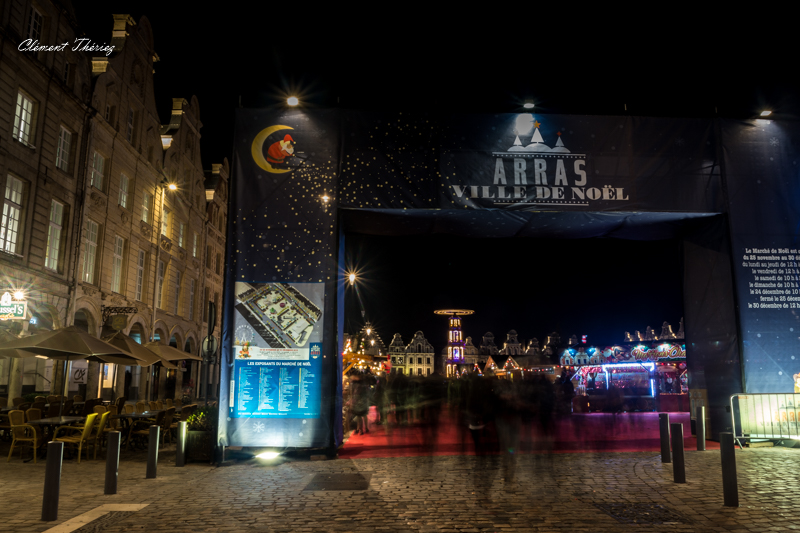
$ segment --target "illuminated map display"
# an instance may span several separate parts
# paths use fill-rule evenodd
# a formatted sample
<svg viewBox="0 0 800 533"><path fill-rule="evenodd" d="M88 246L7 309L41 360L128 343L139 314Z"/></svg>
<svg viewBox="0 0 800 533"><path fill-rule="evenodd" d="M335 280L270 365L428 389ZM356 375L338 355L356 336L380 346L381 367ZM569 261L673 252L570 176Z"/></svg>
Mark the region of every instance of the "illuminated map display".
<svg viewBox="0 0 800 533"><path fill-rule="evenodd" d="M280 418L319 418L321 399L321 331L323 288L321 283L240 283L235 284L236 297L235 308L234 372L231 384L231 416L235 418L249 417Z"/></svg>

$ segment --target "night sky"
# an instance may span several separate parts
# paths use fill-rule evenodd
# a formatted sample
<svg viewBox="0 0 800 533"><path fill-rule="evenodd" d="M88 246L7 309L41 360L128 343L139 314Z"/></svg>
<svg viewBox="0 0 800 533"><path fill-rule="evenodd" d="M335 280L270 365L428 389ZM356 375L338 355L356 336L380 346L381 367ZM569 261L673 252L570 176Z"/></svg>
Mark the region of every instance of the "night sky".
<svg viewBox="0 0 800 533"><path fill-rule="evenodd" d="M368 11L349 11L333 3L321 8L307 4L188 4L139 1L74 2L79 22L94 43L109 42L114 12L148 17L153 28L155 48L161 59L155 66L156 101L162 121L168 120L172 97L198 97L201 109L203 162L206 167L231 157L235 107L281 108L286 95L297 94L307 108L442 110L457 112L519 112L526 98L536 103L535 113L749 118L766 107L783 119L800 116L800 85L781 52L795 47L779 32L770 32L769 44L714 17L712 24L697 15L658 13L659 25L622 16L595 17L585 12L585 22L565 13L545 18L539 7L500 12L487 5L471 14L460 8L458 14L374 4ZM659 326L666 319L677 329L682 312L680 251L678 242L601 239L560 241L463 239L439 235L420 237L381 237L349 235L347 257L360 265L365 316L377 326L387 344L396 331L407 340L420 328L439 351L444 345L445 320L432 314L434 309L453 306L474 309L477 314L464 320L465 334L477 341L489 329L500 345L507 331L515 328L522 339L539 338L556 329L562 336L588 334L591 342L618 342L625 331ZM361 308L352 290L347 297L347 331L360 329ZM425 261L397 262L397 251L414 249Z"/></svg>

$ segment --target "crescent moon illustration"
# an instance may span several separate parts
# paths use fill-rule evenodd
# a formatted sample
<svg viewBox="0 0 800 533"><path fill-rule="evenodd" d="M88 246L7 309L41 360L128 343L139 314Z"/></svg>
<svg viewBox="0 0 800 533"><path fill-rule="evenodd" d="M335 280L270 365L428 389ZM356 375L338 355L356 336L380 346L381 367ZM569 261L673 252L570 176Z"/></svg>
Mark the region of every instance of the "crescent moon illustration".
<svg viewBox="0 0 800 533"><path fill-rule="evenodd" d="M291 127L282 125L274 125L276 126L271 126L259 132L252 143L251 150L252 157L258 166L267 171L273 173L284 173L289 172L293 169L277 169L271 166L266 160L263 155L263 145L269 135L277 131L285 129L291 130Z"/></svg>

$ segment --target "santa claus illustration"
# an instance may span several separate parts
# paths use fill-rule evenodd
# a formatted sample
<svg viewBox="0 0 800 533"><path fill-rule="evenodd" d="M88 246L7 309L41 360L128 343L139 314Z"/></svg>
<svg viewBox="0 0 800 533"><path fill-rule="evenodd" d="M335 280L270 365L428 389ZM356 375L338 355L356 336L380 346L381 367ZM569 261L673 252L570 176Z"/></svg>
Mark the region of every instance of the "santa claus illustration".
<svg viewBox="0 0 800 533"><path fill-rule="evenodd" d="M292 137L288 134L286 134L283 140L273 143L268 150L266 160L271 164L283 164L286 157L294 155L294 151L293 144L295 144Z"/></svg>

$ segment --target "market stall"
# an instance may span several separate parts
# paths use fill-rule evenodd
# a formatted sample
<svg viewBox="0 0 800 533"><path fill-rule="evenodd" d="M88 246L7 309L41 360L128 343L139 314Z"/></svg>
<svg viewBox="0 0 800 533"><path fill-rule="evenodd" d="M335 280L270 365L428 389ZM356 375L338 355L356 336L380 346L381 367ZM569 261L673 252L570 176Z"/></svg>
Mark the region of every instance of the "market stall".
<svg viewBox="0 0 800 533"><path fill-rule="evenodd" d="M574 369L573 381L577 396L575 403L579 410L615 412L624 411L689 411L688 378L686 371L686 353L684 345L675 343L653 343L645 344L608 346L603 348L582 346L564 349L560 357L561 365Z"/></svg>

